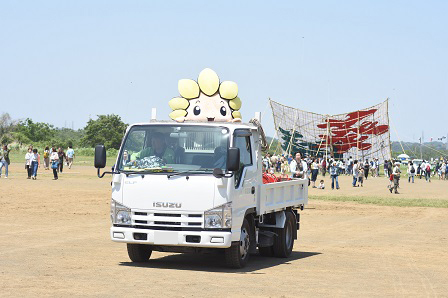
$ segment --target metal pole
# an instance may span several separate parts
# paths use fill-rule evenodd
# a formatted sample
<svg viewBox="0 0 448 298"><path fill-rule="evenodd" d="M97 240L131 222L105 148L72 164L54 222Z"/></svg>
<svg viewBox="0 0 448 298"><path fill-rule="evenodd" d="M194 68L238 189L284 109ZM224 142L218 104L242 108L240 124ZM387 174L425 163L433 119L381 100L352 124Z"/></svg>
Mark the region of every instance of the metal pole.
<svg viewBox="0 0 448 298"><path fill-rule="evenodd" d="M327 114L327 127L326 142L326 152L325 159L327 163L328 161L328 145L329 129L329 117Z"/></svg>
<svg viewBox="0 0 448 298"><path fill-rule="evenodd" d="M359 111L356 113L358 113L357 126L357 138L356 136L357 141L357 145L356 160L358 160L359 163Z"/></svg>
<svg viewBox="0 0 448 298"><path fill-rule="evenodd" d="M420 159L422 159L422 138L418 139L420 140L420 150L421 154Z"/></svg>

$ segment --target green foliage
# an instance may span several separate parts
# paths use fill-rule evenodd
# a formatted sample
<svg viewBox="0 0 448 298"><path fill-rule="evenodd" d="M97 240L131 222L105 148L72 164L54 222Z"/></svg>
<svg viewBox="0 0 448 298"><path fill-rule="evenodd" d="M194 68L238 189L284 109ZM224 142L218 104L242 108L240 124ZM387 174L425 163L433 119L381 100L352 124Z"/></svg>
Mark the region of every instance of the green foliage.
<svg viewBox="0 0 448 298"><path fill-rule="evenodd" d="M74 148L76 156L94 156L95 149L93 148ZM116 157L118 154L118 150L113 148L109 148L106 152L107 157Z"/></svg>
<svg viewBox="0 0 448 298"><path fill-rule="evenodd" d="M138 152L142 150L144 146L145 134L145 132L143 131L134 131L128 135L127 140L127 150L133 152Z"/></svg>
<svg viewBox="0 0 448 298"><path fill-rule="evenodd" d="M66 148L70 146L75 147L79 147L81 144L80 140L81 142L82 137L84 137L84 130L80 129L81 130L75 130L68 128L58 128L54 131L54 135L53 135L51 144L56 146L60 146L64 148ZM58 145L55 144L60 144Z"/></svg>
<svg viewBox="0 0 448 298"><path fill-rule="evenodd" d="M27 118L27 119L18 123L15 129L16 138L19 140L24 141L37 142L44 141L49 139L53 136L55 128L51 125L46 123L40 122L33 122L31 118Z"/></svg>
<svg viewBox="0 0 448 298"><path fill-rule="evenodd" d="M86 147L93 147L98 144L104 144L106 148L110 148L119 149L123 137L126 129L127 125L122 121L120 116L113 114L108 115L99 115L97 120L90 119L84 129L85 136L81 140L81 144Z"/></svg>

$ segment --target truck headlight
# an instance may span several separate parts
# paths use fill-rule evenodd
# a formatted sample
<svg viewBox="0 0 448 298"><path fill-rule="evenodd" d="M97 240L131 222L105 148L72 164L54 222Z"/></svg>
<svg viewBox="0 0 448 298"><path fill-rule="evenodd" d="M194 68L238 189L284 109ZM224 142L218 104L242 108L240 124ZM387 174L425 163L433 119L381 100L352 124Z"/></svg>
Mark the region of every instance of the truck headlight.
<svg viewBox="0 0 448 298"><path fill-rule="evenodd" d="M111 218L112 224L127 225L132 225L131 209L113 200L111 200Z"/></svg>
<svg viewBox="0 0 448 298"><path fill-rule="evenodd" d="M204 227L207 228L231 228L232 222L232 206L231 202L225 204L215 208L205 211L204 216Z"/></svg>

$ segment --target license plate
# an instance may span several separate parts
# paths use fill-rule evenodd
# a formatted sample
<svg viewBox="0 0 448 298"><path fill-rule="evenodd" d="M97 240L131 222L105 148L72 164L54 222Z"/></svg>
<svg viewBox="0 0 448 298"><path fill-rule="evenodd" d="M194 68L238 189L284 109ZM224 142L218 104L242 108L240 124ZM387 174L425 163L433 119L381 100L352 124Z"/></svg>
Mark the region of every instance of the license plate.
<svg viewBox="0 0 448 298"><path fill-rule="evenodd" d="M162 245L166 245L171 244L171 245L178 244L178 233L176 232L167 232L155 231L154 234L154 244Z"/></svg>

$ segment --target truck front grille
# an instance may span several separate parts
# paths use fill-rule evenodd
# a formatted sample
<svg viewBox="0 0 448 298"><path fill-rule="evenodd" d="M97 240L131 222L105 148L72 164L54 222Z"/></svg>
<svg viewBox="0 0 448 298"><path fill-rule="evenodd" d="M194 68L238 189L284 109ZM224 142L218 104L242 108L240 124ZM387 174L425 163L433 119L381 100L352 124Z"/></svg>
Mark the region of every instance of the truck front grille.
<svg viewBox="0 0 448 298"><path fill-rule="evenodd" d="M136 211L132 210L132 217L133 225L141 226L142 228L147 227L195 227L199 228L203 226L203 213L176 212L166 212L162 213L158 212L153 212L145 210L140 210Z"/></svg>

